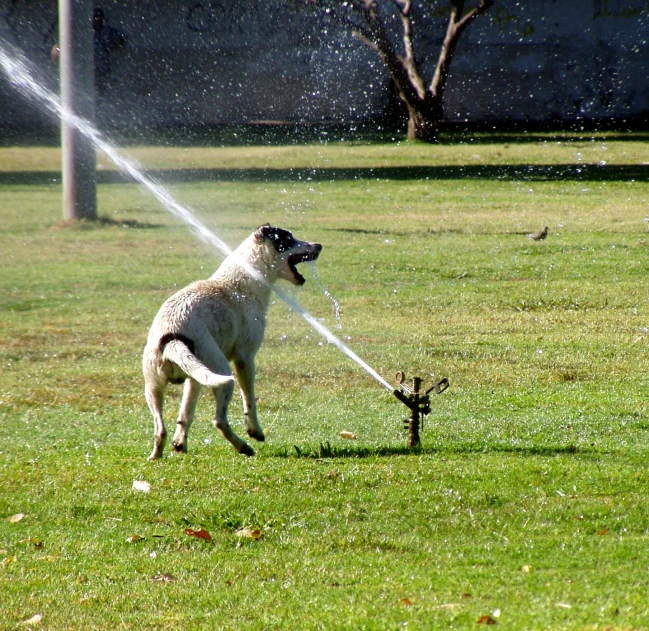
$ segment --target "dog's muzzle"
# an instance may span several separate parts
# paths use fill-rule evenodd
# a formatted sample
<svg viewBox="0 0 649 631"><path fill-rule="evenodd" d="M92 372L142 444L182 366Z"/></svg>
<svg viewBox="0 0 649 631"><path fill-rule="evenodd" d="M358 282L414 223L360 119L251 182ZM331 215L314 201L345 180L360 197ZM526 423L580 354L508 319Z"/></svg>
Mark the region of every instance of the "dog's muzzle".
<svg viewBox="0 0 649 631"><path fill-rule="evenodd" d="M290 269L296 280L298 285L302 286L305 282L305 278L297 271L296 265L303 262L316 261L322 249L322 245L318 243L314 243L309 246L307 250L300 253L296 253L289 256L287 261Z"/></svg>

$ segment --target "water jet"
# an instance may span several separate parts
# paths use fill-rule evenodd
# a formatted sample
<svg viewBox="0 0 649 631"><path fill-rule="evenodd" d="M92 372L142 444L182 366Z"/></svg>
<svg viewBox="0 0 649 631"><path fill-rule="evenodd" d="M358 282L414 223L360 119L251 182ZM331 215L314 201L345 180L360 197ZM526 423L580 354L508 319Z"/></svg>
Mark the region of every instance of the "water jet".
<svg viewBox="0 0 649 631"><path fill-rule="evenodd" d="M164 186L145 173L145 169L134 160L120 152L116 146L110 142L87 120L64 107L59 97L34 78L35 74L29 63L17 49L0 45L0 67L11 85L24 96L36 101L49 112L76 130L112 161L120 171L145 188L160 202L165 209L192 229L203 241L219 250L226 258L234 252L187 208L176 201ZM411 386L405 385L405 374L399 370L396 377L401 389L395 389L380 375L329 330L279 287L271 285L271 290L292 309L298 313L310 326L351 359L411 410L411 416L406 422L410 432L408 443L411 448L420 443L419 432L421 423L430 410L429 393L434 390L439 394L448 387L448 379L444 378L422 393L421 388L422 380L418 377L413 377ZM259 281L266 282L258 273L243 261L237 261L246 271ZM339 317L338 306L334 299L337 319Z"/></svg>

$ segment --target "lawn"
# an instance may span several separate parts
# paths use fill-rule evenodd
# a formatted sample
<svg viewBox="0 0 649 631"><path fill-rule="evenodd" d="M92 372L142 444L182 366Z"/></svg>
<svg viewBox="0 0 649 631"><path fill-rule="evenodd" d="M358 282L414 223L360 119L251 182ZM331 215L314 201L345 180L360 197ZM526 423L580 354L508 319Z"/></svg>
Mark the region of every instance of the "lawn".
<svg viewBox="0 0 649 631"><path fill-rule="evenodd" d="M611 134L474 137L433 147L419 144L341 142L283 147L133 147L127 150L222 239L234 247L261 223L270 222L325 246L316 267L319 280L340 304L340 321L306 265L304 289L286 290L391 384L398 369L428 382L446 375L452 387L433 400L418 450L406 449L405 407L361 368L324 340L277 298L271 306L265 343L258 356L257 396L267 440L250 459L237 455L212 427L213 403L204 393L189 438L189 452L149 463L153 425L143 395L140 359L149 326L159 306L178 287L212 274L222 258L137 186L122 177L99 155L99 222L63 224L58 149L0 147L0 629L477 629L492 623L503 629L649 629L649 355L649 142L641 135ZM166 427L173 429L181 389L169 391ZM229 414L236 431L244 432L238 395ZM548 225L551 234L541 243L525 235ZM134 489L133 481L148 481L149 492Z"/></svg>

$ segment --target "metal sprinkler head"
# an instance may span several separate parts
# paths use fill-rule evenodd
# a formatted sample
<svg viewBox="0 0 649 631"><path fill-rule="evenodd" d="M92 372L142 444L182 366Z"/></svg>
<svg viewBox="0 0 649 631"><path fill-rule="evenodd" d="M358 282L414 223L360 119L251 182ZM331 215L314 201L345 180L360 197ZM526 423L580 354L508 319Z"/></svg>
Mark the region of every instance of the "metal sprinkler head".
<svg viewBox="0 0 649 631"><path fill-rule="evenodd" d="M406 374L402 371L398 371L395 378L401 389L393 390L395 397L407 406L410 410L410 414L409 418L404 420L404 428L409 430L408 443L408 447L414 447L420 445L420 436L419 438L420 426L423 431L423 417L429 414L430 410L430 399L429 394L434 390L436 394L440 394L449 387L449 382L447 378L444 378L426 390L422 392L422 378L414 376L411 380L411 385L406 385Z"/></svg>

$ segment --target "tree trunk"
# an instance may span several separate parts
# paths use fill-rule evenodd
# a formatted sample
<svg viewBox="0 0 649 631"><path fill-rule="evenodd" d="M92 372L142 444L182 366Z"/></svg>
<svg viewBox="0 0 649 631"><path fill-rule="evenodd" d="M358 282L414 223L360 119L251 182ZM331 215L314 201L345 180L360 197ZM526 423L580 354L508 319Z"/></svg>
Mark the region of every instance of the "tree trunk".
<svg viewBox="0 0 649 631"><path fill-rule="evenodd" d="M409 116L407 134L408 140L417 140L430 143L437 143L439 139L439 124L442 116L437 117L428 112L423 111L423 108L418 108L407 104Z"/></svg>

